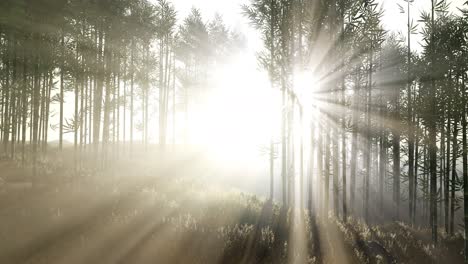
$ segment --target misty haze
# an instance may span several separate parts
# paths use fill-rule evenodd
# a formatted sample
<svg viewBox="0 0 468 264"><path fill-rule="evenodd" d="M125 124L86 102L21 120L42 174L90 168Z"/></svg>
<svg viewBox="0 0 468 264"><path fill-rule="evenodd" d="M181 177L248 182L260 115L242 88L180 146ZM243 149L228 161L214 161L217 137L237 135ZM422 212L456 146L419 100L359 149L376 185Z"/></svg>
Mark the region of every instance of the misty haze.
<svg viewBox="0 0 468 264"><path fill-rule="evenodd" d="M468 263L468 0L0 0L0 263L4 264L231 263L391 264L398 263Z"/></svg>

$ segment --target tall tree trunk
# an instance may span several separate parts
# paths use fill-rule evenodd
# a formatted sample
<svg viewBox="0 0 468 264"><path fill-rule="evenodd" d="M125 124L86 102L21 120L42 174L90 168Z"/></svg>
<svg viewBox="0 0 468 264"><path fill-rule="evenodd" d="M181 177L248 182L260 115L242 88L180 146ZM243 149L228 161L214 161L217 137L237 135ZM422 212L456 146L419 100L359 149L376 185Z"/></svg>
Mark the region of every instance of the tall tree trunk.
<svg viewBox="0 0 468 264"><path fill-rule="evenodd" d="M34 57L34 78L33 95L32 124L32 148L33 170L33 184L36 180L37 176L37 154L38 140L39 118L40 91L40 83L39 60L39 56L38 52L35 52ZM34 33L33 35L34 43L38 46L40 39L39 33Z"/></svg>
<svg viewBox="0 0 468 264"><path fill-rule="evenodd" d="M176 113L176 97L177 93L176 88L176 56L175 51L173 51L172 60L172 109L172 143L175 148L176 140L176 120L177 122Z"/></svg>
<svg viewBox="0 0 468 264"><path fill-rule="evenodd" d="M429 179L428 175L429 171L428 161L429 163L428 154L428 146L427 142L428 138L427 132L428 128L426 127L424 128L423 151L424 158L423 165L424 163L423 172L423 179L422 183L423 193L423 222L426 227L429 222L430 222L429 216L427 210L428 212L428 203L430 202L429 187Z"/></svg>
<svg viewBox="0 0 468 264"><path fill-rule="evenodd" d="M417 224L416 223L416 217L418 201L418 179L419 159L419 155L420 157L419 150L419 137L420 133L418 128L416 131L415 146L415 154L414 181L414 185L413 202L414 200L413 209L413 215L414 217L413 222L414 220L413 225ZM419 127L420 121L420 117L415 118L416 122L415 123L415 127Z"/></svg>
<svg viewBox="0 0 468 264"><path fill-rule="evenodd" d="M127 78L124 77L123 84L123 114L122 112L123 118L122 122L123 124L122 129L122 133L123 151L125 152L126 141L127 121ZM124 69L123 76L127 76L128 72L127 71L127 57L125 57L124 62Z"/></svg>
<svg viewBox="0 0 468 264"><path fill-rule="evenodd" d="M453 149L452 158L452 171L451 186L450 217L449 234L453 236L454 234L455 211L456 201L456 185L458 177L457 172L457 162L459 149L458 148L458 116L456 113L454 120L454 124L452 140Z"/></svg>
<svg viewBox="0 0 468 264"><path fill-rule="evenodd" d="M315 141L315 121L314 119L311 123L310 145L309 150L310 151L309 156L309 164L308 181L308 185L307 183L308 189L307 193L308 195L307 207L308 209L310 214L312 215L312 211L314 210L313 205L313 183L315 168L315 162L316 158L315 153L316 146Z"/></svg>
<svg viewBox="0 0 468 264"><path fill-rule="evenodd" d="M352 113L353 113L352 119L353 125L352 141L351 152L351 156L350 179L350 208L355 208L355 200L356 180L356 176L358 152L358 144L359 122L359 109L360 111L359 100L360 84L359 80L360 78L359 76L360 72L357 68L357 77L355 80L355 90L353 96L353 109Z"/></svg>
<svg viewBox="0 0 468 264"><path fill-rule="evenodd" d="M367 142L366 157L366 166L364 184L364 218L367 224L369 221L369 201L370 175L372 155L372 143L371 126L372 104L373 75L373 62L374 64L373 57L374 55L373 44L371 44L370 56L369 67L369 77L368 75L369 81L368 87L367 104L367 125L366 130L367 128L366 135Z"/></svg>
<svg viewBox="0 0 468 264"><path fill-rule="evenodd" d="M432 6L431 13L432 11L431 20L432 27L431 34L431 81L430 102L429 104L431 108L430 110L429 125L429 149L430 171L430 198L431 212L430 221L432 233L432 239L434 244L437 244L438 239L437 232L437 163L437 153L436 138L437 134L436 127L436 120L435 116L437 113L436 104L436 100L435 71L435 62L434 58L435 46L434 31L435 27L434 16L435 9L434 5L435 5L434 1L431 1Z"/></svg>
<svg viewBox="0 0 468 264"><path fill-rule="evenodd" d="M147 151L148 146L147 141L148 143L148 121L149 99L149 80L148 76L143 77L142 94L143 92L142 102L143 106L142 107L142 122L143 126L142 133L142 143L145 151ZM149 72L148 58L149 54L148 53L148 46L145 42L142 46L145 58L143 59L144 67L145 71Z"/></svg>
<svg viewBox="0 0 468 264"><path fill-rule="evenodd" d="M293 125L295 118L294 111L295 113L295 102L291 95L290 91L288 89L289 98L290 104L289 102L288 123L288 140L287 138L289 154L287 162L288 168L288 192L289 196L288 200L290 206L295 206L295 194L296 196L295 187L295 163L296 159L295 152L296 149L295 144L295 137L294 132Z"/></svg>
<svg viewBox="0 0 468 264"><path fill-rule="evenodd" d="M59 93L60 97L59 106L59 137L59 149L62 150L63 148L63 131L64 109L64 75L65 67L64 63L65 57L65 40L64 31L62 28L61 33L61 56L60 77L60 89Z"/></svg>
<svg viewBox="0 0 468 264"><path fill-rule="evenodd" d="M393 147L393 194L394 216L394 220L399 220L399 215L400 193L400 133L399 128L394 128L393 131L392 145ZM399 98L398 100L399 95L397 93L394 112L394 122L399 122L400 118L399 111L400 113Z"/></svg>
<svg viewBox="0 0 468 264"><path fill-rule="evenodd" d="M444 203L442 198L444 197L444 190L443 186L444 186L445 164L445 120L445 105L442 110L442 114L441 123L439 124L440 128L440 133L441 137L439 145L440 147L440 153L439 157L440 167L439 165L440 170L439 185L440 194L440 199L438 200L440 211L439 218L441 219L437 221L443 222L442 221L444 220L443 210L443 205Z"/></svg>
<svg viewBox="0 0 468 264"><path fill-rule="evenodd" d="M340 155L339 148L339 143L340 135L339 137L338 127L336 127L332 130L333 132L332 139L333 155L332 159L333 165L333 199L334 207L333 205L334 213L335 217L338 218L339 216L339 159ZM338 118L335 119L334 125L338 126Z"/></svg>
<svg viewBox="0 0 468 264"><path fill-rule="evenodd" d="M346 89L345 77L346 79L345 58L345 33L344 35L345 27L345 0L340 0L341 18L341 30L340 34L342 58L341 61L341 72L342 75L341 80L341 104L343 108L341 117L342 141L341 151L342 157L342 175L343 193L342 197L343 215L343 221L346 222L348 213L347 202L347 166L346 129L346 99L345 95Z"/></svg>
<svg viewBox="0 0 468 264"><path fill-rule="evenodd" d="M324 181L325 179L324 188L324 216L326 220L328 218L329 210L329 203L330 193L329 195L330 187L330 158L331 154L330 147L331 149L330 140L330 130L329 123L330 122L326 121L325 128L326 129L325 134L325 143L324 148L325 148L324 175Z"/></svg>
<svg viewBox="0 0 468 264"><path fill-rule="evenodd" d="M411 74L411 19L410 21L411 14L410 12L411 2L407 0L407 34L408 38L407 61L407 81L408 111L408 162L409 166L408 170L409 186L409 211L410 221L414 223L413 208L413 203L415 202L413 199L415 190L414 187L414 131L412 119L413 119L412 87Z"/></svg>
<svg viewBox="0 0 468 264"><path fill-rule="evenodd" d="M22 75L23 73L22 91L21 89L22 97L22 136L22 165L25 166L26 164L26 136L27 122L28 104L29 106L28 99L27 88L28 84L27 75L28 67L27 69L28 62L26 54L26 48L23 47L23 70Z"/></svg>
<svg viewBox="0 0 468 264"><path fill-rule="evenodd" d="M319 124L319 129L317 145L317 169L318 173L317 176L318 180L317 189L317 196L318 198L316 202L319 206L319 208L318 209L323 218L324 212L324 192L324 176L323 167L324 163L323 142L323 125L320 121ZM320 113L319 111L319 115L320 117Z"/></svg>
<svg viewBox="0 0 468 264"><path fill-rule="evenodd" d="M104 59L103 63L105 64L105 68L103 73L105 80L104 110L103 125L103 139L102 146L103 160L104 164L108 162L110 135L110 115L111 105L112 83L112 54L111 47L109 43L111 40L107 33L105 37L104 55ZM107 26L107 32L109 29Z"/></svg>
<svg viewBox="0 0 468 264"><path fill-rule="evenodd" d="M164 57L165 59L164 51L165 47L164 38L161 38L159 45L159 145L162 151L164 149L166 141L165 124L164 125L165 119L165 95L166 91L165 78L165 68Z"/></svg>
<svg viewBox="0 0 468 264"><path fill-rule="evenodd" d="M97 159L99 149L99 145L101 125L102 100L103 92L103 80L104 76L103 45L104 45L103 40L103 28L102 21L100 27L98 30L98 54L97 58L99 66L98 67L98 72L96 78L96 85L94 88L94 109L93 114L94 112L93 121L93 134L94 156L95 154Z"/></svg>
<svg viewBox="0 0 468 264"><path fill-rule="evenodd" d="M451 154L451 121L452 123L451 116L451 112L450 103L449 106L447 121L447 128L446 135L447 133L446 142L446 162L445 181L444 186L445 184L444 197L444 208L445 222L444 220L445 226L445 230L448 235L449 231L449 208L450 196L449 198L450 190L450 175L452 159L450 158Z"/></svg>
<svg viewBox="0 0 468 264"><path fill-rule="evenodd" d="M282 121L281 130L281 150L282 154L281 155L281 166L282 188L282 197L283 205L286 206L288 201L287 200L287 162L286 164L287 158L287 144L286 139L287 141L286 132L286 120L287 116L286 103L286 87L284 83L283 82L282 89L282 104L281 123Z"/></svg>
<svg viewBox="0 0 468 264"><path fill-rule="evenodd" d="M299 208L302 212L303 211L304 203L303 201L304 197L303 192L304 172L304 149L303 130L304 130L303 125L303 111L302 106L299 106L300 116L299 120L300 124L299 123L300 135L300 156L299 154L300 162L299 160L300 168L300 172L299 189L300 187L299 194Z"/></svg>
<svg viewBox="0 0 468 264"><path fill-rule="evenodd" d="M269 42L270 60L269 69L269 79L271 88L274 89L274 71L275 65L274 61L275 49L274 41L275 37L276 18L276 4L275 6L276 1L271 0L270 5L270 18L269 33L270 37ZM271 135L270 142L270 200L273 201L274 195L274 164L275 152L273 139L273 135ZM174 121L175 119L175 113L174 108L173 111ZM174 133L173 131L175 137L175 121L174 122ZM175 88L174 93L175 95ZM175 105L175 98L174 103Z"/></svg>
<svg viewBox="0 0 468 264"><path fill-rule="evenodd" d="M74 125L73 129L74 135L74 163L75 173L77 173L77 161L78 141L79 125L81 128L79 109L79 89L81 78L82 78L80 70L78 70L75 77L74 92ZM76 53L75 58L78 63L80 62L78 53L79 51L79 46L77 42L76 47ZM104 126L105 130L106 126Z"/></svg>
<svg viewBox="0 0 468 264"><path fill-rule="evenodd" d="M131 67L130 88L130 154L132 154L133 150L133 143L134 123L134 84L135 70L134 59L135 41L132 37L131 44Z"/></svg>
<svg viewBox="0 0 468 264"><path fill-rule="evenodd" d="M53 72L50 72L49 77L47 88L47 93L45 99L46 100L45 105L46 106L45 113L45 117L44 136L44 153L47 154L48 147L48 143L49 119L50 115L47 113L50 113L51 95L52 90L53 86Z"/></svg>
<svg viewBox="0 0 468 264"><path fill-rule="evenodd" d="M14 159L15 151L16 132L17 126L17 112L18 114L17 108L18 104L17 103L17 92L18 88L17 71L17 42L15 37L14 39L13 45L12 64L12 84L16 86L16 88L12 89L11 96L11 104L12 102L11 109L11 140L10 153L11 159Z"/></svg>
<svg viewBox="0 0 468 264"><path fill-rule="evenodd" d="M380 119L381 117L380 126L380 140L379 145L380 143L379 152L379 184L378 188L379 196L379 211L382 218L384 214L384 184L386 176L387 166L387 135L384 121L387 118L386 113L387 103L383 97L383 90L380 93ZM382 89L382 87L379 88Z"/></svg>

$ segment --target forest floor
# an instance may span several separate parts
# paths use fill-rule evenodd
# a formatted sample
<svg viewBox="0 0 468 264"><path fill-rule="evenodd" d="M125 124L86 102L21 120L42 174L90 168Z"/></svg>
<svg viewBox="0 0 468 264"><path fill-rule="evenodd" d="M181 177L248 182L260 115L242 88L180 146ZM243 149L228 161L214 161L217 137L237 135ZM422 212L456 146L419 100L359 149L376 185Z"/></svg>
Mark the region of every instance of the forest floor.
<svg viewBox="0 0 468 264"><path fill-rule="evenodd" d="M161 163L144 163L140 161L128 161L112 165L111 169L95 173L83 166L77 180L76 173L62 167L71 166L69 161L64 161L62 166L48 164L41 172L43 177L32 186L29 180L32 172L11 161L0 160L0 263L58 263L95 263L99 264L128 263L340 263L463 263L463 240L460 234L451 239L441 233L442 241L436 250L430 244L430 232L426 230L416 230L400 222L371 227L350 218L347 224L332 217L322 220L309 217L308 213L297 209L287 210L255 196L236 191L226 191L216 186L212 186L193 173L201 173L203 165L191 158L173 158Z"/></svg>

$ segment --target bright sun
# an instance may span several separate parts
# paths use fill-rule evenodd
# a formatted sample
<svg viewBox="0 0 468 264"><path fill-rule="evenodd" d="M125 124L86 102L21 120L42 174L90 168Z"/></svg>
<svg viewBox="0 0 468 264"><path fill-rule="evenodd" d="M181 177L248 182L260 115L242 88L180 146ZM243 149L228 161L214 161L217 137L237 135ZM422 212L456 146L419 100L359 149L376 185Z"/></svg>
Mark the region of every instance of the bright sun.
<svg viewBox="0 0 468 264"><path fill-rule="evenodd" d="M317 100L315 93L318 89L320 85L318 78L314 75L309 72L311 71L299 71L294 77L294 83L295 91L297 94L298 98L301 98L301 103L304 108L304 111L307 115L313 112L315 110L311 108L316 108Z"/></svg>
<svg viewBox="0 0 468 264"><path fill-rule="evenodd" d="M235 62L223 67L219 67L212 76L216 76L208 96L197 106L193 106L193 112L189 120L190 141L194 144L200 146L213 155L230 161L242 159L250 159L261 156L261 149L269 146L271 139L278 143L281 124L281 92L278 88L272 89L268 77L267 73L258 69L256 64L247 62L240 56ZM318 89L319 84L316 78L307 71L297 73L294 80L294 90L303 105L304 121L315 114L317 107L313 106L319 102L315 98L314 92ZM299 130L299 126L295 126L295 130ZM300 130L293 133L299 134Z"/></svg>
<svg viewBox="0 0 468 264"><path fill-rule="evenodd" d="M247 152L259 156L259 149L270 142L272 136L279 130L280 112L280 93L270 87L267 75L258 70L255 64L249 67L239 59L238 63L231 64L227 67L223 67L217 71L215 84L209 97L197 110L197 114L191 118L191 141L205 147L217 154L227 155L227 158L238 158Z"/></svg>

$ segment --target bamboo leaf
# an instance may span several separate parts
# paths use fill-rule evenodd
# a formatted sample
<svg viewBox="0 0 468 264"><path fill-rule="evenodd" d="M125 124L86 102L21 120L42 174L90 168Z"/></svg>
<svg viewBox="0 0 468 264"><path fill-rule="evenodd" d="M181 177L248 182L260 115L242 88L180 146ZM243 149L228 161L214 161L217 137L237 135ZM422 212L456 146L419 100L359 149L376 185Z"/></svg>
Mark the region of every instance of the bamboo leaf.
<svg viewBox="0 0 468 264"><path fill-rule="evenodd" d="M399 7L399 12L404 14L405 13L405 9L398 3L397 2L398 9Z"/></svg>

